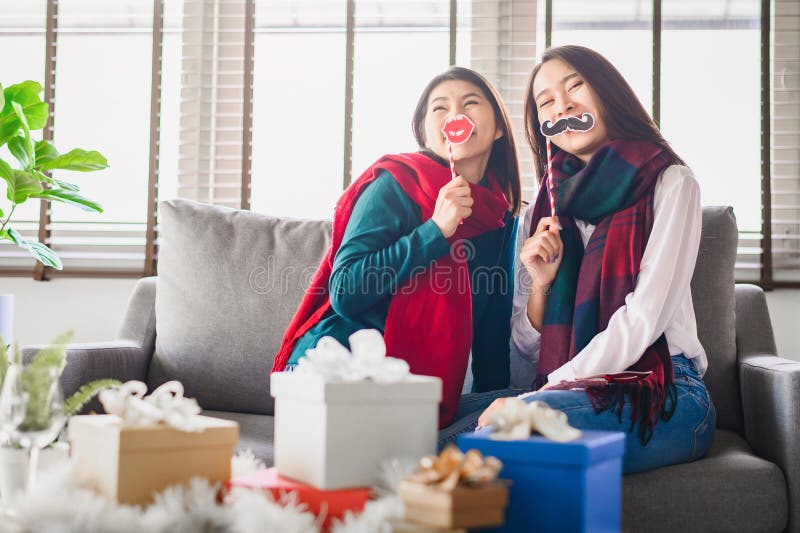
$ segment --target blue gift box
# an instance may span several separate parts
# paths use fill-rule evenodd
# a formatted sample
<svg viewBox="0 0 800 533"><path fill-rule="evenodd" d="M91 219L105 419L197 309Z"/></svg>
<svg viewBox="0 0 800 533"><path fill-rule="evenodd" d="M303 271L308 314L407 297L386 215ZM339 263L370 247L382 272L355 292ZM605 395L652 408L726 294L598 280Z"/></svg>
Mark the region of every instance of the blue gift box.
<svg viewBox="0 0 800 533"><path fill-rule="evenodd" d="M567 443L558 443L537 435L524 440L510 441L491 440L489 429L457 437L457 443L460 450L476 449L485 455L497 457L504 463L499 477L511 480L505 526L489 531L516 532L600 532L621 531L621 496L622 460L625 449L625 434L621 432L599 431L583 431L581 438Z"/></svg>

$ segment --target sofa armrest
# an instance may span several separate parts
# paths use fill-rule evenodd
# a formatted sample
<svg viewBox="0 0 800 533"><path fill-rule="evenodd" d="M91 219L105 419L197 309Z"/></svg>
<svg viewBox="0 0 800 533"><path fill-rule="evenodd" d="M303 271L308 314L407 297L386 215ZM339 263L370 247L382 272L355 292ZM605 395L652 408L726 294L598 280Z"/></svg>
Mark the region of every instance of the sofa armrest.
<svg viewBox="0 0 800 533"><path fill-rule="evenodd" d="M768 354L763 355L753 354L740 359L739 365L746 438L756 454L778 465L785 474L789 498L789 532L800 533L800 455L798 447L800 440L800 363Z"/></svg>
<svg viewBox="0 0 800 533"><path fill-rule="evenodd" d="M67 363L60 380L65 398L77 391L81 386L93 380L110 378L122 381L134 380L145 381L152 353L129 341L111 341L108 342L69 344L67 352ZM23 348L23 358L27 363L44 345L32 345Z"/></svg>
<svg viewBox="0 0 800 533"><path fill-rule="evenodd" d="M155 303L156 277L141 278L135 286L128 303L117 340L105 342L70 344L67 351L67 363L60 380L64 396L68 397L75 392L83 385L93 380L110 378L125 381L133 380L146 381L147 374L155 343ZM23 358L27 363L43 346L23 346ZM86 407L90 410L100 410L99 403L95 400Z"/></svg>
<svg viewBox="0 0 800 533"><path fill-rule="evenodd" d="M797 444L800 440L800 362L778 357L765 294L760 287L748 284L737 284L735 288L736 310L736 338L744 422L746 438L756 454L777 464L784 472L789 493L790 509L789 532L800 533L800 455L797 451Z"/></svg>
<svg viewBox="0 0 800 533"><path fill-rule="evenodd" d="M157 277L140 278L135 286L129 300L121 326L116 339L135 343L152 353L154 349L156 328L155 309L156 285Z"/></svg>
<svg viewBox="0 0 800 533"><path fill-rule="evenodd" d="M760 287L750 284L735 284L736 339L738 359L755 354L777 354L775 341L765 294Z"/></svg>

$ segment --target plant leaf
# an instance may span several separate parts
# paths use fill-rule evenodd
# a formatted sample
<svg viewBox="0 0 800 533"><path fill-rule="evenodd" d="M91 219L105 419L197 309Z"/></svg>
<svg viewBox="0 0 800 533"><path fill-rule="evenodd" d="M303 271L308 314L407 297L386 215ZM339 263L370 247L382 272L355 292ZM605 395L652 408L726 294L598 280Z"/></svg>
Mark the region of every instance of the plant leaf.
<svg viewBox="0 0 800 533"><path fill-rule="evenodd" d="M35 355L27 366L34 369L52 367L57 368L60 374L66 364L66 358L67 346L74 335L74 330L69 330L57 336L48 346L43 348Z"/></svg>
<svg viewBox="0 0 800 533"><path fill-rule="evenodd" d="M16 114L12 113L5 116L0 116L0 146L2 146L12 138L17 136L20 125L19 119L17 118Z"/></svg>
<svg viewBox="0 0 800 533"><path fill-rule="evenodd" d="M35 196L44 190L39 180L31 173L21 170L11 169L12 179L6 180L8 184L7 197L12 203L20 204L26 201L28 197Z"/></svg>
<svg viewBox="0 0 800 533"><path fill-rule="evenodd" d="M9 186L13 187L13 175L12 168L4 161L0 158L0 178L7 182Z"/></svg>
<svg viewBox="0 0 800 533"><path fill-rule="evenodd" d="M85 211L94 212L103 212L102 206L94 201L80 195L74 191L62 189L52 189L44 189L40 192L30 196L32 197L43 198L73 205L78 207Z"/></svg>
<svg viewBox="0 0 800 533"><path fill-rule="evenodd" d="M45 140L41 140L35 143L35 158L37 167L44 162L51 161L60 155L57 149L49 142Z"/></svg>
<svg viewBox="0 0 800 533"><path fill-rule="evenodd" d="M46 266L59 270L63 270L63 264L60 259L53 250L38 241L29 240L25 240L22 244L23 247L28 249L31 254L39 261Z"/></svg>
<svg viewBox="0 0 800 533"><path fill-rule="evenodd" d="M13 100L23 105L28 105L34 103L41 102L39 95L43 90L42 85L35 81L31 80L27 80L10 86L4 89L4 94L6 102Z"/></svg>
<svg viewBox="0 0 800 533"><path fill-rule="evenodd" d="M12 101L11 104L21 123L24 135L24 141L22 144L28 159L32 163L34 160L34 147L31 140L29 124L22 108L18 102ZM24 166L26 170L30 168L30 166Z"/></svg>
<svg viewBox="0 0 800 533"><path fill-rule="evenodd" d="M79 413L84 406L101 391L109 388L121 386L123 382L113 379L99 379L91 382L84 385L64 402L64 410L67 417L70 417Z"/></svg>
<svg viewBox="0 0 800 533"><path fill-rule="evenodd" d="M14 114L13 109L9 104L13 101L18 103L24 111L29 128L35 130L42 129L46 125L49 113L49 105L41 100L39 96L43 89L40 83L28 79L27 81L7 87L4 91L4 105L0 113L0 117Z"/></svg>
<svg viewBox="0 0 800 533"><path fill-rule="evenodd" d="M74 192L78 192L80 190L79 186L65 181L53 178L39 171L34 169L31 173L38 178L40 182L44 182L49 184L53 186L57 186L63 189Z"/></svg>
<svg viewBox="0 0 800 533"><path fill-rule="evenodd" d="M37 168L42 171L56 169L68 170L86 172L101 170L109 166L106 158L100 153L96 151L87 151L80 149L74 149L69 152L41 164L37 164Z"/></svg>
<svg viewBox="0 0 800 533"><path fill-rule="evenodd" d="M21 240L24 240L17 230L13 228L9 228L5 231L9 240L15 244L19 245Z"/></svg>
<svg viewBox="0 0 800 533"><path fill-rule="evenodd" d="M32 161L28 157L28 153L25 147L25 138L17 136L9 140L8 144L8 148L11 153L17 160L23 169L30 169Z"/></svg>
<svg viewBox="0 0 800 533"><path fill-rule="evenodd" d="M0 110L1 112L5 105L5 100L4 89L1 83L0 85Z"/></svg>
<svg viewBox="0 0 800 533"><path fill-rule="evenodd" d="M56 254L50 248L36 240L27 239L23 237L14 228L8 228L8 235L15 244L26 249L39 261L46 266L59 270L63 270L63 264Z"/></svg>
<svg viewBox="0 0 800 533"><path fill-rule="evenodd" d="M79 186L62 180L57 179L53 179L54 184L56 184L63 189L74 192L78 192L80 190Z"/></svg>

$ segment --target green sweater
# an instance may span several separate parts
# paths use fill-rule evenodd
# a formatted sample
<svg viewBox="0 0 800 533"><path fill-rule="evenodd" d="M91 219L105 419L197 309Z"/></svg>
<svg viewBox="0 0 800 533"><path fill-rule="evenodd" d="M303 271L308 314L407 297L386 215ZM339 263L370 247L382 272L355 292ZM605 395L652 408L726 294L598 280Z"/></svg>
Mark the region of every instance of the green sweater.
<svg viewBox="0 0 800 533"><path fill-rule="evenodd" d="M420 210L391 175L384 170L359 196L347 225L340 248L335 256L329 287L331 307L317 324L299 339L288 362L293 365L324 336L331 336L347 347L349 335L361 329L374 327L383 333L392 293L414 274L450 252L450 246L432 219L422 222ZM472 355L473 391L480 392L508 387L509 381L509 347L517 218L507 212L504 218L505 226L469 239L473 243L474 254L468 261L472 287L473 335Z"/></svg>

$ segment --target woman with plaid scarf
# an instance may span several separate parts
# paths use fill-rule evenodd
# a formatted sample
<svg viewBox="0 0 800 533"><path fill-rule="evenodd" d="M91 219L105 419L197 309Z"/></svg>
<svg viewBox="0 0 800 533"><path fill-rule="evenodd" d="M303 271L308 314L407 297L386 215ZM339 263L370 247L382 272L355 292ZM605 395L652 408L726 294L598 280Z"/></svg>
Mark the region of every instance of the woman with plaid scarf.
<svg viewBox="0 0 800 533"><path fill-rule="evenodd" d="M529 207L520 230L511 338L518 353L538 366L532 392L522 395L526 402L539 400L566 413L570 424L578 428L626 431L627 435L624 472L631 473L700 459L714 440L715 408L702 378L707 368L707 356L698 339L690 286L699 247L702 215L699 186L691 171L672 150L627 83L613 65L597 52L574 45L548 49L530 77L526 100L526 132L535 156L540 187L536 202ZM499 399L480 416L479 425L486 425L492 412L501 408L506 399ZM588 128L580 127L589 117L594 119Z"/></svg>

